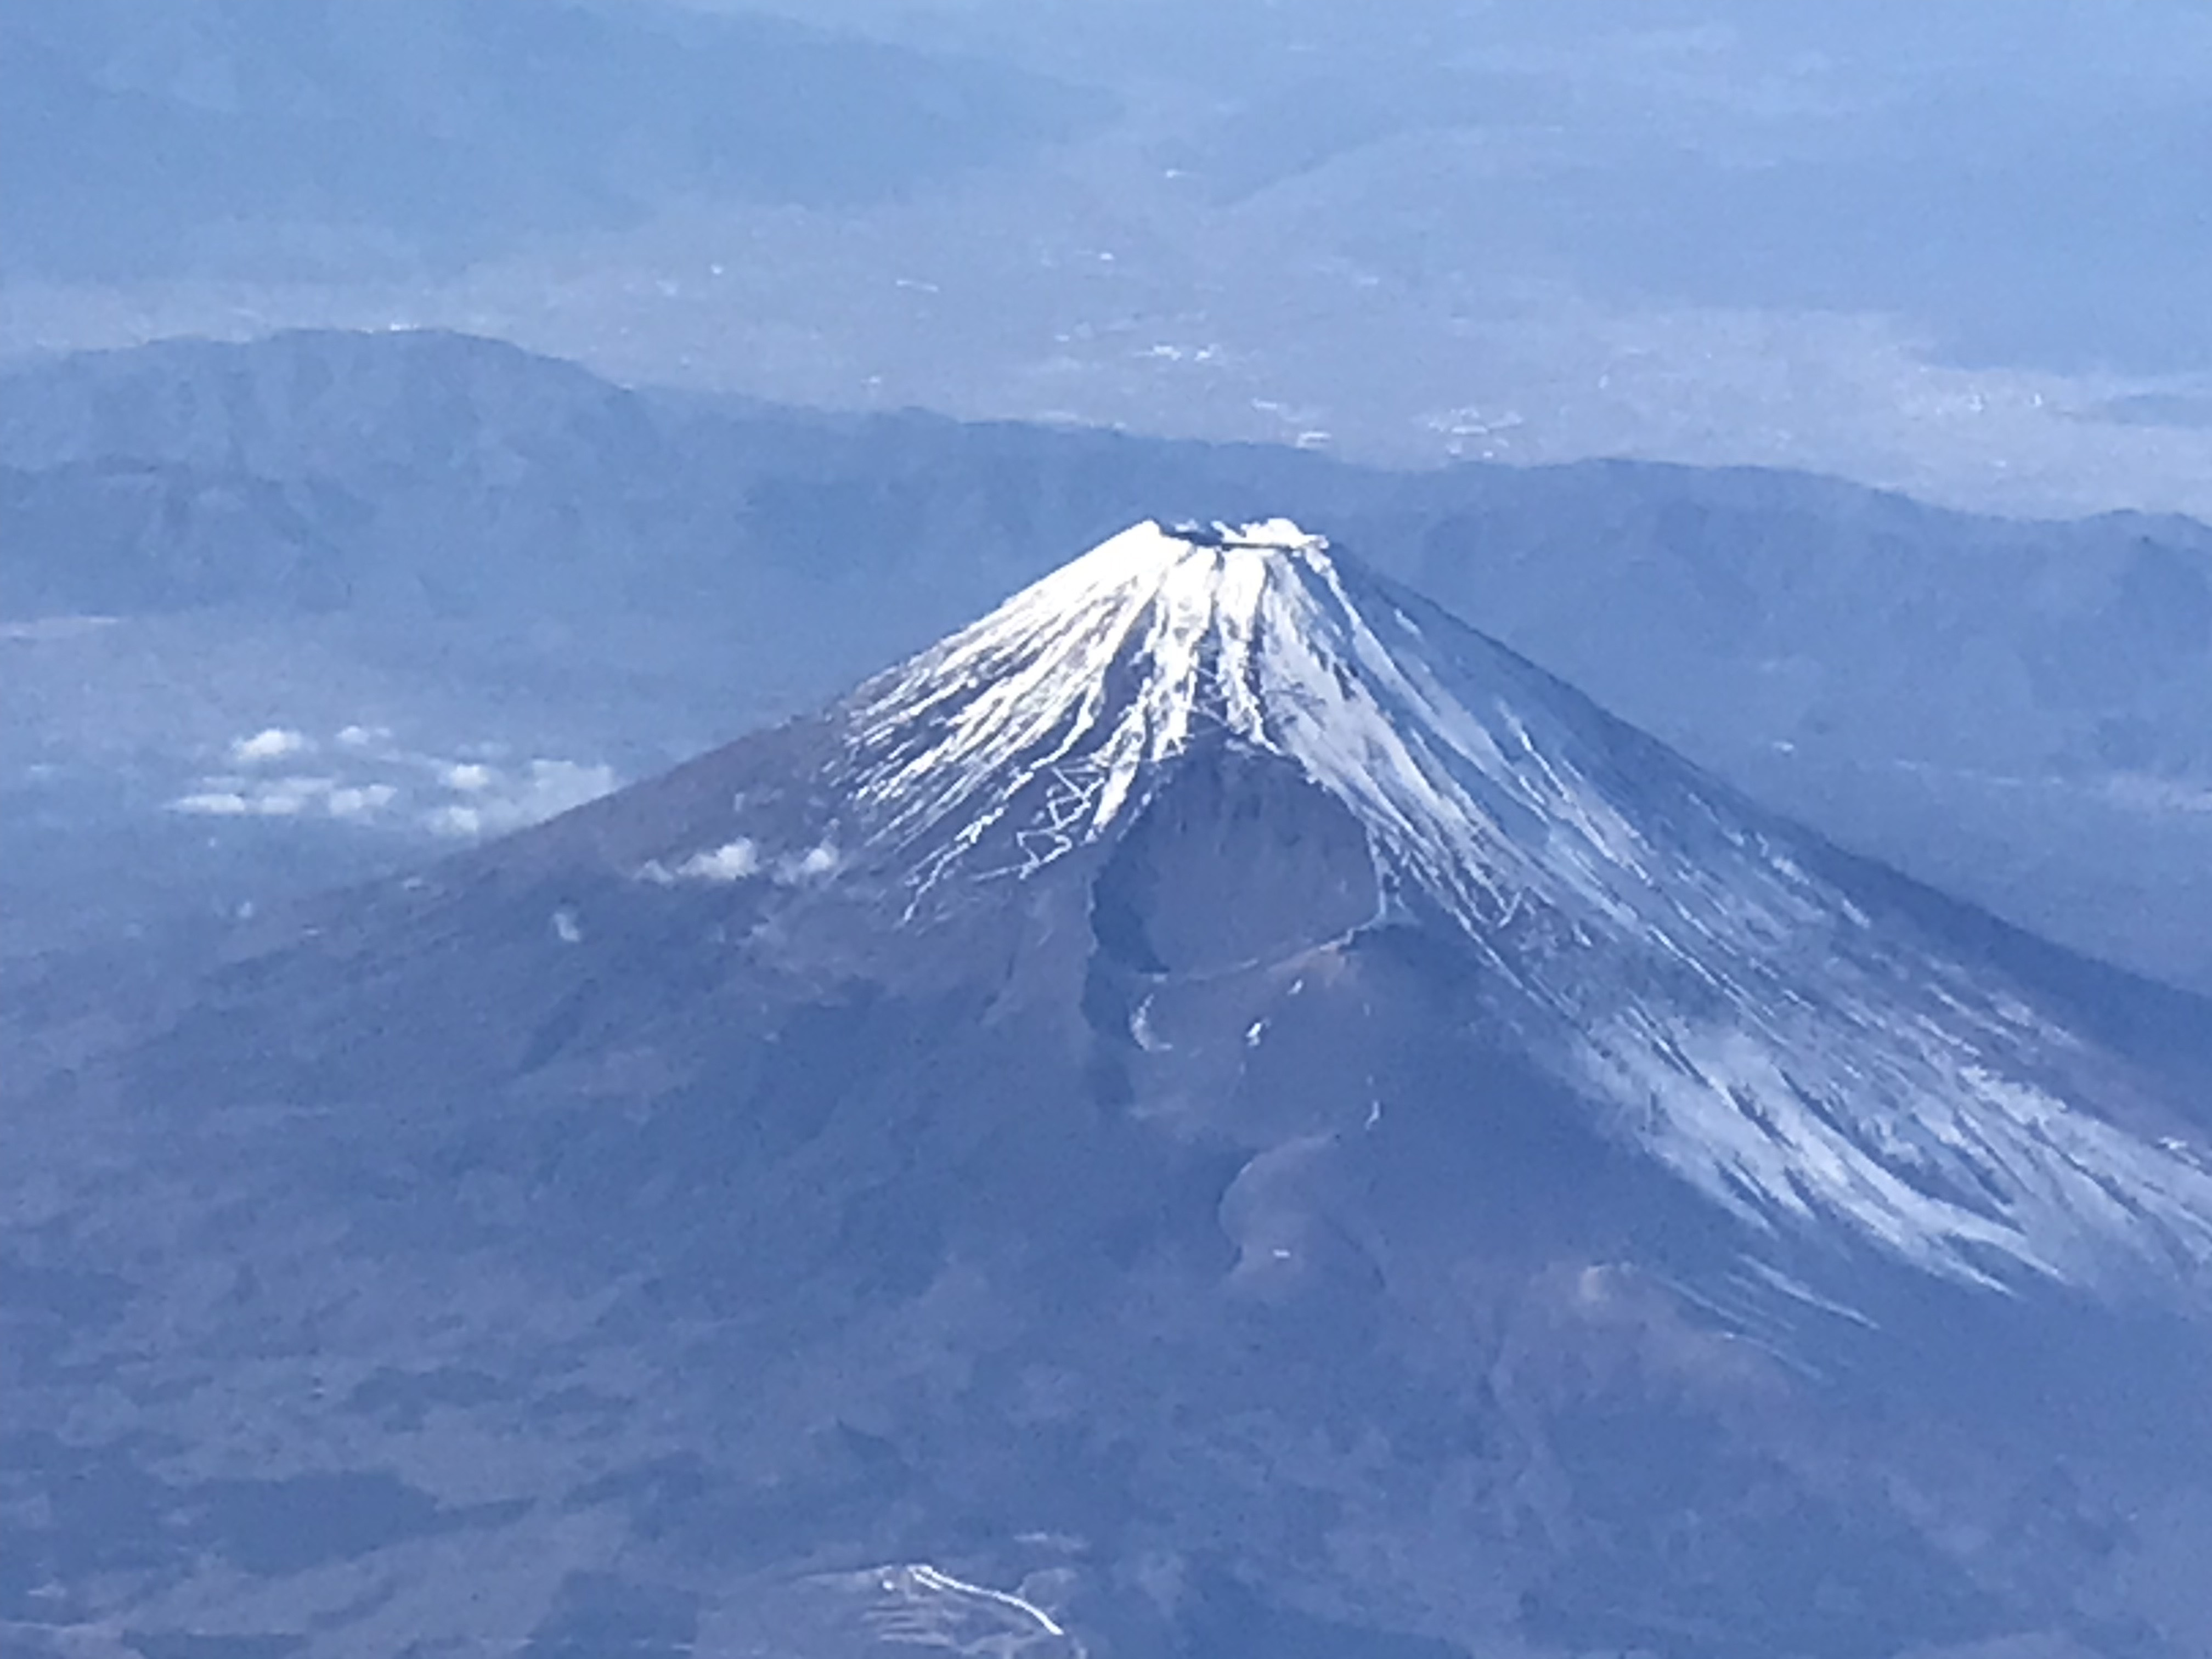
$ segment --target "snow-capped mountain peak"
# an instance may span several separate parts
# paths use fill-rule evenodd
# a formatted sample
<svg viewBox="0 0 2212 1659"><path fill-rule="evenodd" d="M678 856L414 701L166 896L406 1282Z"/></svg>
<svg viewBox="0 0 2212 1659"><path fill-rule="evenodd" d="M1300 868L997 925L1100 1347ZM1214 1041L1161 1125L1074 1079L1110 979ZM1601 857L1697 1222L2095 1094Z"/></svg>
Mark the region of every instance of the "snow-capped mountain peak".
<svg viewBox="0 0 2212 1659"><path fill-rule="evenodd" d="M847 825L909 893L908 915L997 880L1028 878L1123 833L1181 769L1218 744L1276 757L1349 811L1367 838L1379 889L1471 945L1492 972L1501 1014L1549 1071L1603 1107L1610 1132L1657 1156L1712 1200L1767 1231L1845 1231L1934 1272L1983 1282L2016 1270L2087 1284L2151 1261L2196 1272L2212 1261L2212 1183L2186 1143L2131 1133L2081 1082L2099 1075L2090 1047L1932 940L1875 926L1832 856L1498 644L1364 570L1286 520L1229 526L1137 525L1028 588L975 623L862 688L841 708Z"/></svg>
<svg viewBox="0 0 2212 1659"><path fill-rule="evenodd" d="M928 848L927 879L988 841L1003 841L998 869L1029 874L1127 821L1170 763L1209 736L1284 757L1355 812L1388 861L1472 924L1496 925L1528 887L1565 877L1593 901L1617 908L1642 880L1645 849L1632 826L1560 763L1583 744L1564 730L1537 744L1522 710L1548 681L1500 649L1468 635L1487 660L1474 665L1432 647L1409 598L1395 594L1285 519L1231 526L1139 525L1113 538L860 693L849 716L857 764L854 793L883 842ZM1551 832L1534 860L1513 832L1540 825Z"/></svg>

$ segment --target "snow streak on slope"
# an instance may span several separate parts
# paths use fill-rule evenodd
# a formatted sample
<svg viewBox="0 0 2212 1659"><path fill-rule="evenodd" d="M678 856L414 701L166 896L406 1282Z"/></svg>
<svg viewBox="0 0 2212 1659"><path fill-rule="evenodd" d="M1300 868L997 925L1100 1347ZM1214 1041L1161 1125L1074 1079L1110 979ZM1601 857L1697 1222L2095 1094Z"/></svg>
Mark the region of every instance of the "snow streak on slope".
<svg viewBox="0 0 2212 1659"><path fill-rule="evenodd" d="M2142 1268L2212 1265L2212 1182L2187 1151L2142 1139L2067 1099L2053 1079L2097 1074L2087 1047L2021 1005L1982 994L1973 973L1921 941L1884 935L1841 889L1808 872L1792 832L1718 792L1693 769L1501 647L1332 555L1326 544L1279 520L1232 529L1133 528L910 663L863 688L846 708L850 795L873 852L906 876L918 907L951 879L1034 874L1127 824L1178 765L1209 742L1227 741L1284 758L1364 825L1384 888L1458 930L1496 970L1502 1012L1554 1072L1607 1106L1611 1129L1654 1153L1710 1197L1759 1226L1819 1230L1828 1218L1932 1271L1985 1280L2008 1263L2085 1284Z"/></svg>
<svg viewBox="0 0 2212 1659"><path fill-rule="evenodd" d="M1636 832L1577 778L1557 769L1510 708L1480 720L1421 653L1421 625L1386 598L1353 595L1323 542L1279 520L1231 531L1171 532L1148 523L1115 538L861 694L854 714L860 802L877 812L879 841L923 848L926 879L1004 829L1026 874L1097 838L1143 805L1161 767L1204 736L1220 734L1287 758L1352 808L1390 858L1471 925L1498 927L1529 887L1564 880L1607 908L1627 914L1643 879ZM1377 623L1398 634L1394 647L1376 635ZM1516 828L1543 843L1516 846Z"/></svg>

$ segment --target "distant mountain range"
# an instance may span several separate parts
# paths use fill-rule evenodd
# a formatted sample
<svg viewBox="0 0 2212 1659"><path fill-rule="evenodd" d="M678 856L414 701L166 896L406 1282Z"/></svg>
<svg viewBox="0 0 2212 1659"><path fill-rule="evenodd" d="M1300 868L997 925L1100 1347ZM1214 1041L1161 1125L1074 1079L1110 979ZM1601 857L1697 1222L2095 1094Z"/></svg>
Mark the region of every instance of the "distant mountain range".
<svg viewBox="0 0 2212 1659"><path fill-rule="evenodd" d="M1281 520L1131 529L848 696L507 840L227 928L200 958L169 945L94 981L67 964L10 1004L0 1280L0 1626L29 1653L805 1653L812 1659L924 1650L1222 1659L1775 1659L2185 1658L2212 1638L2200 1584L2212 1441L2200 1379L2212 1352L2212 1006L2041 944L1782 822L1428 601Z"/></svg>
<svg viewBox="0 0 2212 1659"><path fill-rule="evenodd" d="M308 334L240 346L180 343L16 365L0 376L0 611L15 621L94 611L125 623L9 647L23 717L9 739L11 789L35 766L83 786L48 817L81 826L91 778L125 767L157 805L223 771L226 746L268 726L297 727L325 744L348 726L400 726L420 749L479 739L635 775L756 720L792 712L960 621L1040 572L1051 549L1086 544L1144 514L1232 521L1278 509L1342 531L1384 569L1406 577L1771 805L2027 925L2141 969L2212 987L2212 537L2191 521L2118 516L2057 525L1972 518L1815 477L1617 464L1401 474L1362 471L1293 451L1143 441L1091 431L960 424L928 416L844 417L628 389L500 344L434 333ZM167 665L164 696L119 697L133 654ZM270 887L196 862L192 880L238 902ZM363 869L390 849L354 823L332 856ZM244 828L194 823L192 848Z"/></svg>
<svg viewBox="0 0 2212 1659"><path fill-rule="evenodd" d="M18 0L0 20L0 280L251 275L262 281L449 270L554 234L606 230L685 201L850 205L896 196L981 164L1025 155L1096 118L1101 99L1011 68L815 32L796 22L635 0L382 0L368 7L328 0Z"/></svg>

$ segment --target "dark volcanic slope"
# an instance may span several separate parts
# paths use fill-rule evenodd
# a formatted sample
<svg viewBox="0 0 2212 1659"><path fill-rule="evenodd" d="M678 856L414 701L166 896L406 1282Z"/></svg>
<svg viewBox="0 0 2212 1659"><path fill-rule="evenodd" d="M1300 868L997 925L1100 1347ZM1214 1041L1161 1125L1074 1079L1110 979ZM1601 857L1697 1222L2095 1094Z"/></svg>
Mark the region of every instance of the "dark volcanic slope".
<svg viewBox="0 0 2212 1659"><path fill-rule="evenodd" d="M20 1622L307 1638L318 1654L537 1640L544 1651L855 1652L903 1635L1039 1652L1382 1656L2192 1654L2211 1636L2176 1550L2208 1490L2200 1315L2212 1222L2198 1086L2212 1069L2199 1006L2039 947L1766 817L1538 671L1284 524L1129 532L828 710L471 856L240 934L212 978L149 992L144 1026L50 1082L6 1127L45 1171L11 1234L15 1488L104 1496L0 1510Z"/></svg>

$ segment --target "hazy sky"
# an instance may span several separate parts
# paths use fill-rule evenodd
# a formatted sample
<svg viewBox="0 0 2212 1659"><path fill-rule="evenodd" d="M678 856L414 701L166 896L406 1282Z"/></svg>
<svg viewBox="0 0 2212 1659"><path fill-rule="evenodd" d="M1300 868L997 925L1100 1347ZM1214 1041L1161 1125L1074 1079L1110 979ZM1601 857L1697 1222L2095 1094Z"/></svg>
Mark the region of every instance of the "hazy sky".
<svg viewBox="0 0 2212 1659"><path fill-rule="evenodd" d="M0 204L19 255L0 260L0 350L317 321L445 324L505 335L617 374L846 406L900 406L1288 441L1402 463L1615 453L1808 465L1994 507L2212 507L2212 10L2170 0L1500 0L1496 3L1121 0L785 0L801 26L763 34L757 8L604 0L586 17L559 0L25 0L0 30L39 34L35 91L13 90Z"/></svg>

